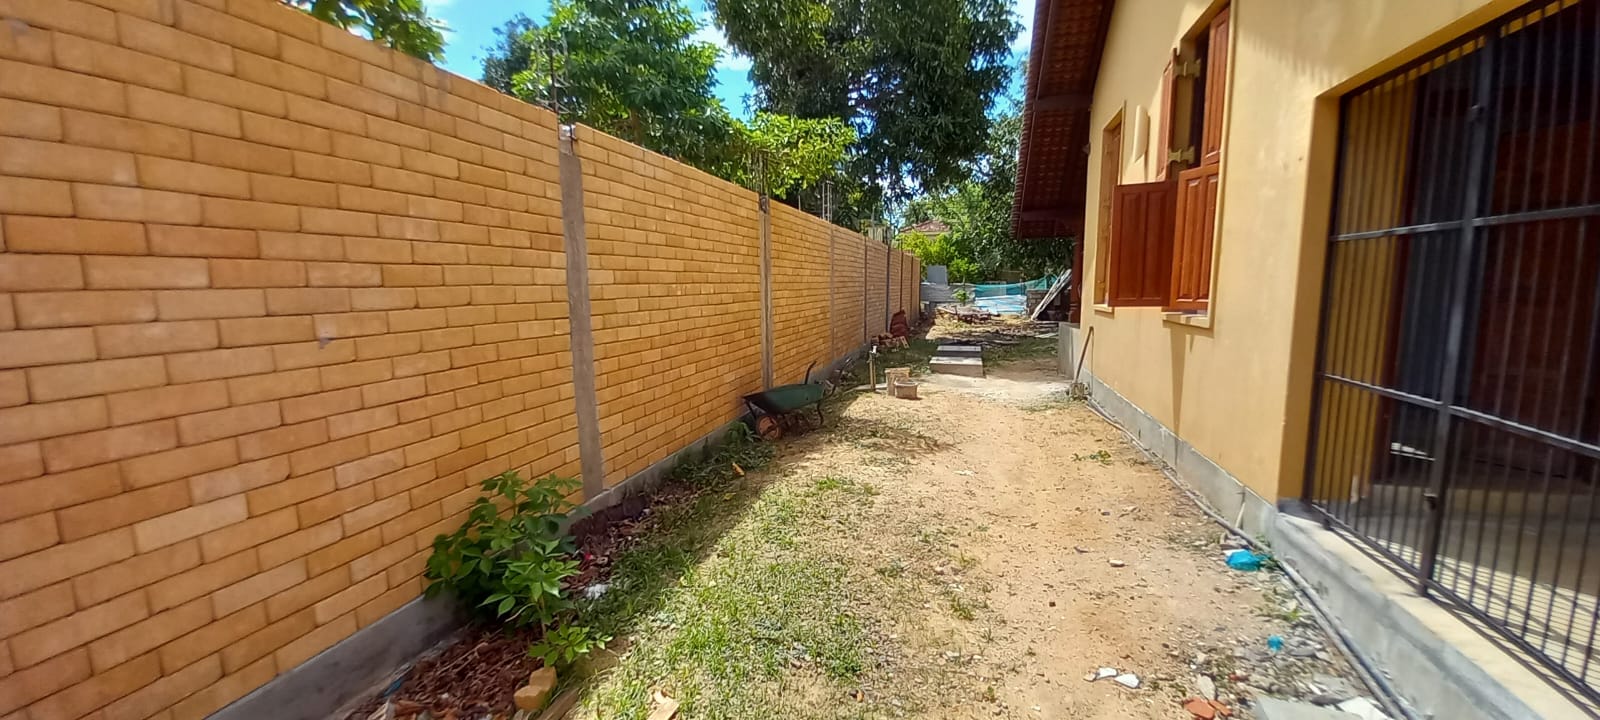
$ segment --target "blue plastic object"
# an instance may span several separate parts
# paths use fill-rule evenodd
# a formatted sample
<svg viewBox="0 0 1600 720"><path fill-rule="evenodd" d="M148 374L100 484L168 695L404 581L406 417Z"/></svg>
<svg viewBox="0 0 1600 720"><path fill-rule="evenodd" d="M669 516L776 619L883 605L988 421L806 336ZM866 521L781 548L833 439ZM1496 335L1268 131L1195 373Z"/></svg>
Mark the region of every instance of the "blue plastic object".
<svg viewBox="0 0 1600 720"><path fill-rule="evenodd" d="M1271 635L1267 641L1269 650L1274 653L1280 652L1283 649L1284 641L1282 637L1277 635Z"/></svg>
<svg viewBox="0 0 1600 720"><path fill-rule="evenodd" d="M1230 568L1241 571L1252 572L1260 569L1267 556L1258 554L1246 549L1238 549L1226 555L1226 562Z"/></svg>

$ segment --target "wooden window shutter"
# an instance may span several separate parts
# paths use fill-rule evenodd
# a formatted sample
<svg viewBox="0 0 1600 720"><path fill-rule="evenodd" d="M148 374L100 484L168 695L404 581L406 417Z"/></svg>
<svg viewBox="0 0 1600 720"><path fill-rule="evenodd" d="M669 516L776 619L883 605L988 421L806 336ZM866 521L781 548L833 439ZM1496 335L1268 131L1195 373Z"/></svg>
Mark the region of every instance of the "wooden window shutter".
<svg viewBox="0 0 1600 720"><path fill-rule="evenodd" d="M1159 181L1167 179L1171 165L1170 156L1173 146L1174 128L1176 124L1175 109L1176 74L1179 61L1178 51L1174 49L1163 72L1161 90L1161 104L1158 115L1159 126L1156 136L1155 160L1156 166L1155 178Z"/></svg>
<svg viewBox="0 0 1600 720"><path fill-rule="evenodd" d="M1203 102L1202 140L1200 165L1213 165L1219 163L1222 147L1222 130L1229 51L1230 10L1225 6L1210 24L1206 66L1205 95Z"/></svg>
<svg viewBox="0 0 1600 720"><path fill-rule="evenodd" d="M1211 278L1212 253L1218 195L1218 165L1212 163L1178 173L1176 207L1177 225L1172 258L1170 282L1171 295L1166 304L1171 310L1202 310L1207 308Z"/></svg>
<svg viewBox="0 0 1600 720"><path fill-rule="evenodd" d="M1164 181L1118 186L1115 191L1109 266L1109 304L1114 307L1129 306L1161 306L1168 300L1177 200L1177 181Z"/></svg>

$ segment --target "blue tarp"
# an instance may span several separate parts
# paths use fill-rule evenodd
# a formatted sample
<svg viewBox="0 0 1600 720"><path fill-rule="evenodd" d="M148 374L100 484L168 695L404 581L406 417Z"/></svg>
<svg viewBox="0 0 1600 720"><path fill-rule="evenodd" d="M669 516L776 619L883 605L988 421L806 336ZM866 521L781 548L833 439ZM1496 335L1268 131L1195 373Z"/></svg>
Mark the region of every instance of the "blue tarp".
<svg viewBox="0 0 1600 720"><path fill-rule="evenodd" d="M1057 278L1053 276L1046 276L1039 279L1019 283L999 284L978 284L973 286L973 304L976 308L992 314L1012 314L1021 315L1026 313L1026 294L1028 290L1048 291L1054 284Z"/></svg>

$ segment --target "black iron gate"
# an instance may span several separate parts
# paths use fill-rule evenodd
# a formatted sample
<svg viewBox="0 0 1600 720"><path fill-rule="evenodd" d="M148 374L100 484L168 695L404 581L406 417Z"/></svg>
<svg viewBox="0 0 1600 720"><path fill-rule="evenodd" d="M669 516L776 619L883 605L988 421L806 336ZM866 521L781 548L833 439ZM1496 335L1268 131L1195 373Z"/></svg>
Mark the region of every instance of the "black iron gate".
<svg viewBox="0 0 1600 720"><path fill-rule="evenodd" d="M1593 649L1600 618L1600 534L1596 487L1600 480L1600 177L1600 0L1531 4L1347 95L1342 99L1339 168L1324 290L1305 499L1335 526L1414 576L1420 588L1483 621L1591 702L1600 701L1600 666Z"/></svg>

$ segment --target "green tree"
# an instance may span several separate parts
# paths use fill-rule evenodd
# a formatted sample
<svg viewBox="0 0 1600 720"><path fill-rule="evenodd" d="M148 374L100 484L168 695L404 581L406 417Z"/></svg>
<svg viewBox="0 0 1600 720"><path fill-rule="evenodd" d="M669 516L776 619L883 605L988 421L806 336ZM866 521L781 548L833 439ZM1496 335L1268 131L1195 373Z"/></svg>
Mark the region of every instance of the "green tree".
<svg viewBox="0 0 1600 720"><path fill-rule="evenodd" d="M392 48L430 62L442 60L444 47L443 24L429 16L421 0L280 0L324 21L367 36Z"/></svg>
<svg viewBox="0 0 1600 720"><path fill-rule="evenodd" d="M855 130L838 118L802 118L759 111L748 124L738 123L740 137L745 149L761 162L760 174L764 176L765 190L775 196L784 197L801 188L813 185L835 174L845 158L848 147L857 137Z"/></svg>
<svg viewBox="0 0 1600 720"><path fill-rule="evenodd" d="M528 32L536 27L535 23L520 12L494 31L498 41L492 48L484 48L489 52L483 60L482 82L508 95L515 94L515 75L531 67L539 59L534 56L534 47L527 36Z"/></svg>
<svg viewBox="0 0 1600 720"><path fill-rule="evenodd" d="M1016 239L1011 235L1011 217L1017 177L1017 162L1021 131L1021 114L1014 110L994 120L985 151L967 164L968 178L943 190L919 196L908 203L904 214L909 222L935 218L950 226L950 232L940 236L942 245L906 245L925 265L950 264L953 281L958 274L951 258L958 258L972 265L976 279L994 279L1004 270L1016 270L1031 278L1064 271L1070 263L1072 238Z"/></svg>
<svg viewBox="0 0 1600 720"><path fill-rule="evenodd" d="M853 201L852 211L862 215L880 210L882 198L903 199L917 189L937 189L960 181L967 176L966 163L984 150L989 107L1008 82L1009 43L1020 29L1006 0L761 0L709 0L717 20L736 50L753 59L752 75L758 91L757 104L767 110L804 117L837 117L847 119L861 134L852 151L849 176L856 179L844 194Z"/></svg>
<svg viewBox="0 0 1600 720"><path fill-rule="evenodd" d="M714 45L692 40L700 26L680 0L558 0L543 26L519 14L495 32L501 37L482 62L485 83L507 89L527 101L561 108L564 118L582 123L684 161L719 176L756 189L764 181L766 191L781 197L837 173L857 133L839 118L801 118L761 111L748 124L732 117L714 95L714 69L721 50Z"/></svg>
<svg viewBox="0 0 1600 720"><path fill-rule="evenodd" d="M699 27L691 13L677 0L556 0L545 25L534 24L523 34L533 60L513 77L513 92L525 100L551 106L559 104L564 116L723 176L732 173L739 162L733 120L712 93L715 83L713 72L720 50L714 45L691 39Z"/></svg>
<svg viewBox="0 0 1600 720"><path fill-rule="evenodd" d="M950 281L958 283L974 283L986 278L976 260L976 254L970 244L967 236L948 232L930 236L919 232L911 232L900 236L898 240L902 248L916 256L923 266L942 265L946 266Z"/></svg>

